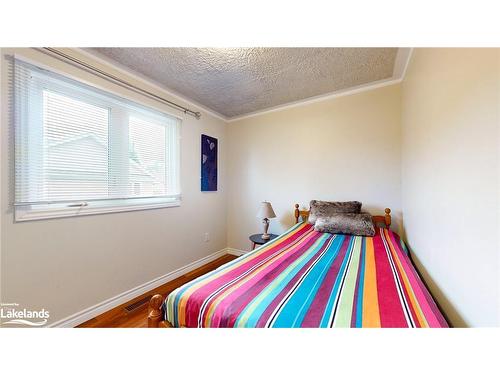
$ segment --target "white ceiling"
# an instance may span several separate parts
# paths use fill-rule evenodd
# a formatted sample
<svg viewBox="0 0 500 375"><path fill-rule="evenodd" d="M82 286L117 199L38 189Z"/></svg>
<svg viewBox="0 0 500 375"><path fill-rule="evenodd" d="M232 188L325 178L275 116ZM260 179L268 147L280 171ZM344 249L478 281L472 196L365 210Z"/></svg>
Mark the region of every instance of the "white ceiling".
<svg viewBox="0 0 500 375"><path fill-rule="evenodd" d="M200 104L229 119L317 96L344 90L395 77L398 48L93 48L89 51L100 55L142 75L175 92Z"/></svg>

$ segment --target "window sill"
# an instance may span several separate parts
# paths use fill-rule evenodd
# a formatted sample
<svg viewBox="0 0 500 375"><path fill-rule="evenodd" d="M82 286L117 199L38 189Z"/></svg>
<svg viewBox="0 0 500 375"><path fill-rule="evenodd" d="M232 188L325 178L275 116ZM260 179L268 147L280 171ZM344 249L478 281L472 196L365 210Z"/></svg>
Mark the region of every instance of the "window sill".
<svg viewBox="0 0 500 375"><path fill-rule="evenodd" d="M50 205L27 206L15 207L15 222L39 220L56 218L75 217L100 214L124 212L172 207L180 206L180 199L158 198L154 199L148 198L139 200L137 199L123 200L118 203L115 201L90 202L88 206L82 207L70 207L66 204L62 205Z"/></svg>

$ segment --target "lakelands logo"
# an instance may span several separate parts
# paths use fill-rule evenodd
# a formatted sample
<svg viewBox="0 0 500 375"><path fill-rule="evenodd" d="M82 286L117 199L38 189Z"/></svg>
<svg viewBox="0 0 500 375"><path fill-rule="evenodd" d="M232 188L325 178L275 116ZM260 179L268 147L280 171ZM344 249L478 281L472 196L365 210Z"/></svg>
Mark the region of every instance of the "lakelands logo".
<svg viewBox="0 0 500 375"><path fill-rule="evenodd" d="M19 325L38 326L42 326L46 324L50 315L48 311L44 309L38 310L31 310L23 308L19 308L19 304L15 303L0 303L0 321L2 326L11 325Z"/></svg>

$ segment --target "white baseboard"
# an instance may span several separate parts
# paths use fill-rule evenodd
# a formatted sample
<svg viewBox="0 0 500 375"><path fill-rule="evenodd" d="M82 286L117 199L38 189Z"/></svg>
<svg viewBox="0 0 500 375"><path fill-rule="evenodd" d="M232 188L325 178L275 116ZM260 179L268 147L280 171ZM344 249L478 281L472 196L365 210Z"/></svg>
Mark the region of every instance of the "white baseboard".
<svg viewBox="0 0 500 375"><path fill-rule="evenodd" d="M225 249L227 254L235 255L236 256L240 256L245 254L249 252L251 250L241 250L233 248L227 248Z"/></svg>
<svg viewBox="0 0 500 375"><path fill-rule="evenodd" d="M95 305L49 325L46 327L74 327L118 306L127 302L145 293L206 264L226 254L230 254L239 256L244 254L248 251L244 251L230 248L225 248L205 257L191 263L141 285Z"/></svg>

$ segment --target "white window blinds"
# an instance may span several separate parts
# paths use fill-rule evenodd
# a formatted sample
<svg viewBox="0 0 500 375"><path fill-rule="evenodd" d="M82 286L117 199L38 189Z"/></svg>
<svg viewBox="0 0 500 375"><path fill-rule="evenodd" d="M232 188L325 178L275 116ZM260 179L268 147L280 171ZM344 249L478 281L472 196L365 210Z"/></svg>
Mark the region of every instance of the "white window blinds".
<svg viewBox="0 0 500 375"><path fill-rule="evenodd" d="M15 115L15 205L22 215L16 215L17 220L31 211L47 212L53 210L66 213L62 216L107 211L110 207L147 208L147 204L158 205L178 202L180 198L179 177L179 136L180 120L174 117L69 78L16 59L14 65ZM75 211L76 206L79 212L68 212L65 208Z"/></svg>

